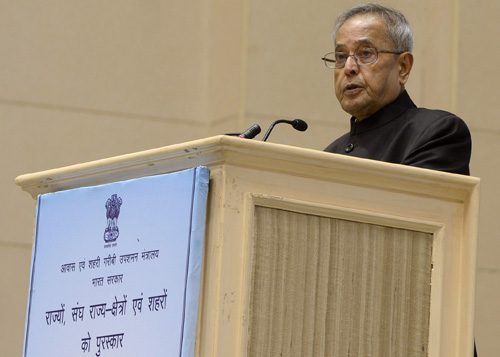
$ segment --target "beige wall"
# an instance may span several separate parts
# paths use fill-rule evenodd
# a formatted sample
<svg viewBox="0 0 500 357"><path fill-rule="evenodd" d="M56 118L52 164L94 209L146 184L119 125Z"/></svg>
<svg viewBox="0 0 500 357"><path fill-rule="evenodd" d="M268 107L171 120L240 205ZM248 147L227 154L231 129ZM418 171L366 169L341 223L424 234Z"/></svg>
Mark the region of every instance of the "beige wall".
<svg viewBox="0 0 500 357"><path fill-rule="evenodd" d="M348 129L348 116L340 110L333 93L332 74L319 59L333 47L330 35L335 14L357 2L353 1L300 0L205 0L114 0L106 1L90 0L62 1L0 0L0 82L1 163L0 188L4 208L0 220L0 264L2 293L0 297L0 356L21 356L30 265L35 201L13 184L17 175L244 129L255 122L265 130L274 119L299 117L308 121L310 128L306 133L299 133L287 126L277 126L270 141L320 149ZM406 12L415 32L415 65L408 88L417 105L454 111L468 123L473 136L472 175L482 177L482 195L479 237L476 332L478 348L482 356L495 356L499 348L500 324L500 241L496 227L496 203L500 194L497 182L500 178L500 122L496 119L494 108L497 93L494 84L500 81L500 70L492 55L500 51L494 44L500 29L496 17L500 10L500 3L451 0L395 1L382 2Z"/></svg>

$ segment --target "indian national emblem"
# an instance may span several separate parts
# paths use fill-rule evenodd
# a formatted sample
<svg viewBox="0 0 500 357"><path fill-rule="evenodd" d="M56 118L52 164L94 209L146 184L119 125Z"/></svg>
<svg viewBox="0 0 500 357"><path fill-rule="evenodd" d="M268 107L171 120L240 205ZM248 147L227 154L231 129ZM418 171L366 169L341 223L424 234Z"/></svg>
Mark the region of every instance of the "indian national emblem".
<svg viewBox="0 0 500 357"><path fill-rule="evenodd" d="M108 225L104 233L104 240L108 243L116 241L119 235L119 229L117 225L118 217L120 213L120 207L122 204L122 199L115 194L113 194L107 201L105 205L106 211L107 223Z"/></svg>

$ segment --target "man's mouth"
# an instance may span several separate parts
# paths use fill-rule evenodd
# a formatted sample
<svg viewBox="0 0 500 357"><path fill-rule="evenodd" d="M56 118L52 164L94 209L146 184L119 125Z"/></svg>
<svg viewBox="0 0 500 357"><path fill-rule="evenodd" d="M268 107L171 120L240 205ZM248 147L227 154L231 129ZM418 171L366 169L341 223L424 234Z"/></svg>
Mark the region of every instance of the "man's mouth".
<svg viewBox="0 0 500 357"><path fill-rule="evenodd" d="M344 94L348 96L357 94L362 90L362 86L359 85L354 83L349 83L351 84L347 84L344 88Z"/></svg>

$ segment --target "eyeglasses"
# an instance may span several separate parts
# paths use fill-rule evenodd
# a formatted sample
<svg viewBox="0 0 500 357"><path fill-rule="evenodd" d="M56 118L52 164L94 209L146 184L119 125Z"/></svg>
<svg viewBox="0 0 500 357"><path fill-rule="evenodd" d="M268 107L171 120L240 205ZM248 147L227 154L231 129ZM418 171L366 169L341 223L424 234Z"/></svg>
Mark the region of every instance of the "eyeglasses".
<svg viewBox="0 0 500 357"><path fill-rule="evenodd" d="M345 52L331 52L326 54L322 59L325 63L328 68L336 69L343 68L346 63L348 58L352 56L357 64L361 66L373 64L377 62L379 53L387 53L399 55L405 52L403 51L398 51L378 50L375 48L367 47L358 49L354 54L349 54Z"/></svg>

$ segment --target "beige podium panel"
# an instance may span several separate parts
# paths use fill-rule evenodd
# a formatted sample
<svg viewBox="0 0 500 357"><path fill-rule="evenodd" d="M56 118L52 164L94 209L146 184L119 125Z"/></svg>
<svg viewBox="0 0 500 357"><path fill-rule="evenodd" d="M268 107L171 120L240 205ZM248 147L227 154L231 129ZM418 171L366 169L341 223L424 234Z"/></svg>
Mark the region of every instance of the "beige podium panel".
<svg viewBox="0 0 500 357"><path fill-rule="evenodd" d="M473 349L473 324L479 179L475 178L274 144L223 136L218 136L192 142L21 176L15 182L34 197L38 194L176 171L201 165L209 166L211 173L196 352L198 356L457 356L471 356Z"/></svg>

